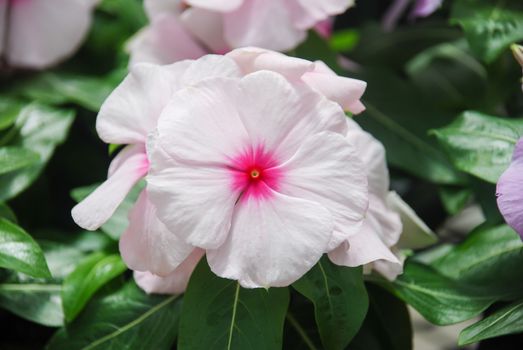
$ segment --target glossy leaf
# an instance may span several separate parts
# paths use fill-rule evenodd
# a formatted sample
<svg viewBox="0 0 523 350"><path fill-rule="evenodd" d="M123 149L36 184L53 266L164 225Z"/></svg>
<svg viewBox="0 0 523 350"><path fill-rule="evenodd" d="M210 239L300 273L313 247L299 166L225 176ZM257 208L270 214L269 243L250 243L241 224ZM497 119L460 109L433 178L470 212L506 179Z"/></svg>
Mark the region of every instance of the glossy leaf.
<svg viewBox="0 0 523 350"><path fill-rule="evenodd" d="M126 271L126 267L119 255L115 254L108 255L102 252L98 252L93 254L82 260L71 274L66 277L63 283L62 300L65 317L68 322L72 321L82 310L94 294L104 285L114 278Z"/></svg>
<svg viewBox="0 0 523 350"><path fill-rule="evenodd" d="M39 156L36 153L21 147L2 147L0 150L0 175L16 170L26 167L35 163L39 160Z"/></svg>
<svg viewBox="0 0 523 350"><path fill-rule="evenodd" d="M287 288L253 289L242 289L236 281L221 279L211 272L204 258L193 273L184 297L182 313L180 324L180 335L178 341L178 349L183 350L232 349L255 349L266 350L282 348L283 326L289 302L289 293Z"/></svg>
<svg viewBox="0 0 523 350"><path fill-rule="evenodd" d="M129 224L128 214L136 201L141 191L144 187L144 182L142 181L135 185L123 202L122 202L113 215L101 228L101 230L108 234L112 239L118 240L119 238L127 228ZM100 185L98 184L93 184L93 185L77 188L71 192L71 196L75 201L79 202L85 198Z"/></svg>
<svg viewBox="0 0 523 350"><path fill-rule="evenodd" d="M19 132L19 136L13 146L22 147L39 155L39 161L31 166L8 173L0 176L0 201L12 198L24 190L37 178L52 155L56 147L64 141L74 118L74 113L70 111L55 109L36 104L26 106L20 113L15 125Z"/></svg>
<svg viewBox="0 0 523 350"><path fill-rule="evenodd" d="M97 297L91 301L85 311L72 323L65 328L60 329L52 338L48 344L48 350L76 349L93 350L148 349L163 350L171 349L178 332L180 309L181 305L178 296L161 296L147 295L132 281L113 291L109 290L106 294Z"/></svg>
<svg viewBox="0 0 523 350"><path fill-rule="evenodd" d="M440 274L433 269L425 265L409 260L405 266L404 273L393 283L395 292L400 298L413 307L429 321L438 325L446 325L461 322L469 319L479 314L492 304L496 299L480 288L476 288L451 279Z"/></svg>
<svg viewBox="0 0 523 350"><path fill-rule="evenodd" d="M27 274L34 277L50 277L50 273L42 250L32 237L21 228L5 219L0 218L0 267L6 268Z"/></svg>
<svg viewBox="0 0 523 350"><path fill-rule="evenodd" d="M411 350L412 346L413 331L408 310L406 304L386 291L372 284L368 284L367 287L369 294L370 303L368 312L363 325L354 339L349 345L348 349L353 350Z"/></svg>
<svg viewBox="0 0 523 350"><path fill-rule="evenodd" d="M458 213L470 202L473 192L469 188L451 187L441 187L439 191L440 198L445 209L449 214L454 215Z"/></svg>
<svg viewBox="0 0 523 350"><path fill-rule="evenodd" d="M496 183L499 177L510 163L516 142L523 134L523 119L504 119L483 114L478 112L469 111L464 113L453 123L441 129L433 130L433 134L437 137L456 167L479 178L492 183Z"/></svg>
<svg viewBox="0 0 523 350"><path fill-rule="evenodd" d="M523 272L521 268L523 264L523 243L515 231L506 225L492 228L480 228L471 233L464 242L458 245L432 265L440 272L454 279L477 286L499 298L506 298L512 295L523 295Z"/></svg>
<svg viewBox="0 0 523 350"><path fill-rule="evenodd" d="M459 336L459 345L461 346L481 341L482 340L509 334L523 332L523 302L521 300L517 302L498 310L484 319L464 329Z"/></svg>
<svg viewBox="0 0 523 350"><path fill-rule="evenodd" d="M362 269L337 266L330 262L328 258L324 257L304 276L292 285L297 291L314 303L316 321L324 348L328 350L333 349L344 349L358 331L364 321L369 303L367 293L363 282Z"/></svg>
<svg viewBox="0 0 523 350"><path fill-rule="evenodd" d="M463 29L473 52L487 63L493 62L497 57L513 43L523 39L523 6L515 1L477 0L460 0L455 2L452 13L451 23L460 25Z"/></svg>

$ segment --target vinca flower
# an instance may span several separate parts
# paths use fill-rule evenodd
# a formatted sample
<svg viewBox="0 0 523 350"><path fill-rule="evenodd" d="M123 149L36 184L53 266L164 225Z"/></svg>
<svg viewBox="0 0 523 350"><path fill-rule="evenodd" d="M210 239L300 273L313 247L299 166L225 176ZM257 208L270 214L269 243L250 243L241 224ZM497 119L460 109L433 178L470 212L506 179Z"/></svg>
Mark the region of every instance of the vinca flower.
<svg viewBox="0 0 523 350"><path fill-rule="evenodd" d="M268 70L298 91L306 91L328 107L326 113L335 109L341 130L346 128L342 105L356 112L364 108L359 100L365 89L365 83L360 81L335 75L322 64L289 57L262 49L250 48L233 51L228 57L209 55L195 61L183 61L165 66L146 64L135 65L128 76L103 104L97 120L97 131L103 141L110 143L127 145L115 158L110 166L108 179L88 197L73 209L72 214L78 225L86 229L95 230L110 218L133 186L147 175L155 165L151 155L161 153L154 145L158 119L177 91L185 90L210 79L220 78L238 79L253 72ZM120 241L120 248L124 261L132 270L155 274L140 273L136 275L156 285L158 291L159 276L163 276L166 283L170 277L177 279L176 273L186 271L181 265L195 251L195 246L179 236L178 228L168 225L158 218L159 207L150 203L150 186L146 185L130 214L130 224ZM191 202L179 202L183 206L189 206ZM265 165L274 161L269 157ZM331 245L335 246L337 242L333 239ZM260 89L268 88L261 85Z"/></svg>
<svg viewBox="0 0 523 350"><path fill-rule="evenodd" d="M235 48L247 46L256 46L279 51L288 51L306 39L308 29L315 28L323 35L329 35L331 28L330 17L344 12L354 4L354 0L225 0L219 1L183 0L145 0L145 7L151 23L139 33L129 46L132 64L139 62L149 62L167 64L184 59L195 59L207 53L223 54Z"/></svg>
<svg viewBox="0 0 523 350"><path fill-rule="evenodd" d="M10 66L25 68L43 69L58 63L74 53L82 42L90 28L92 13L98 0L0 0L0 56Z"/></svg>

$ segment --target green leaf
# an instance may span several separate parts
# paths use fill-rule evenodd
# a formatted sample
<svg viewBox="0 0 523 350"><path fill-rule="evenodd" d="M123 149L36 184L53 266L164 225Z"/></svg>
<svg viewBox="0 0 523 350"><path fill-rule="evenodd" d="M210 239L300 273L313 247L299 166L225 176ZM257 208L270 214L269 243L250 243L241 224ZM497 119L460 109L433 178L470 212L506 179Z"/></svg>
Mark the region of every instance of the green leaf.
<svg viewBox="0 0 523 350"><path fill-rule="evenodd" d="M446 325L461 322L469 319L481 313L493 303L496 299L481 289L470 286L451 279L440 274L435 270L425 265L409 260L405 266L404 273L393 283L395 292L400 298L413 307L429 321L438 325Z"/></svg>
<svg viewBox="0 0 523 350"><path fill-rule="evenodd" d="M72 323L65 328L60 329L52 338L47 346L48 350L76 349L91 350L95 349L104 350L142 349L166 350L171 349L178 331L181 302L178 301L178 296L171 296L167 297L147 295L137 287L135 283L131 281L115 291L109 292L93 299L83 313Z"/></svg>
<svg viewBox="0 0 523 350"><path fill-rule="evenodd" d="M129 212L133 206L145 185L143 181L142 181L135 185L111 217L101 228L101 230L108 234L112 239L118 240L119 238L127 228L129 224L128 215ZM96 189L101 184L93 184L93 185L77 188L71 191L71 196L75 201L80 202Z"/></svg>
<svg viewBox="0 0 523 350"><path fill-rule="evenodd" d="M458 184L464 182L464 177L453 166L432 140L425 136L429 130L437 126L443 126L448 116L431 107L431 102L426 100L419 92L404 81L385 71L364 71L356 77L368 82L368 88L364 96L364 103L368 110L355 119L365 129L370 132L383 143L387 151L387 160L392 165L429 181L441 184ZM382 91L387 91L386 95Z"/></svg>
<svg viewBox="0 0 523 350"><path fill-rule="evenodd" d="M523 270L519 267L523 266L523 243L517 233L505 224L494 228L480 228L472 232L463 243L458 245L444 256L437 260L433 265L439 271L447 276L468 284L476 285L492 295L502 299L515 295L523 296Z"/></svg>
<svg viewBox="0 0 523 350"><path fill-rule="evenodd" d="M486 115L479 112L467 111L451 124L443 128L431 131L437 138L457 168L491 183L496 183L499 177L510 163L515 144L523 133L523 119L505 119Z"/></svg>
<svg viewBox="0 0 523 350"><path fill-rule="evenodd" d="M408 350L412 349L412 345L413 332L409 313L407 307L403 302L386 291L372 284L368 284L367 289L369 294L370 304L368 312L363 325L358 333L347 349L354 350Z"/></svg>
<svg viewBox="0 0 523 350"><path fill-rule="evenodd" d="M31 276L44 278L51 277L43 252L37 243L21 228L5 219L0 218L0 267L22 272Z"/></svg>
<svg viewBox="0 0 523 350"><path fill-rule="evenodd" d="M184 299L180 327L180 335L178 341L178 349L182 350L197 349L255 349L266 350L282 348L283 326L289 302L289 293L287 288L253 289L242 289L237 282L220 278L211 272L204 258L192 274Z"/></svg>
<svg viewBox="0 0 523 350"><path fill-rule="evenodd" d="M0 131L9 128L14 123L22 108L23 104L16 100L10 98L4 97L0 97Z"/></svg>
<svg viewBox="0 0 523 350"><path fill-rule="evenodd" d="M463 29L473 52L480 58L488 63L492 62L513 43L523 39L523 9L520 3L494 0L459 0L454 3L451 18L451 23L460 25Z"/></svg>
<svg viewBox="0 0 523 350"><path fill-rule="evenodd" d="M468 188L450 187L440 187L439 192L440 198L447 213L454 215L458 213L469 203L471 198L473 194L472 190Z"/></svg>
<svg viewBox="0 0 523 350"><path fill-rule="evenodd" d="M481 341L482 340L509 334L523 332L523 301L520 300L495 312L491 315L480 321L464 329L459 336L459 345L461 346Z"/></svg>
<svg viewBox="0 0 523 350"><path fill-rule="evenodd" d="M3 203L0 202L0 218L4 218L14 223L17 223L17 219L15 214L7 204Z"/></svg>
<svg viewBox="0 0 523 350"><path fill-rule="evenodd" d="M55 109L36 104L32 104L25 107L20 113L17 119L15 126L19 131L19 137L13 145L22 147L39 155L39 161L31 166L8 173L0 176L0 201L11 199L27 188L37 178L52 155L56 147L65 141L69 129L74 119L74 113L71 111Z"/></svg>
<svg viewBox="0 0 523 350"><path fill-rule="evenodd" d="M327 257L323 257L310 271L293 285L296 290L310 300L315 305L315 317L323 345L325 349L344 349L359 330L365 318L369 304L366 290L363 282L362 269L337 266L330 262Z"/></svg>
<svg viewBox="0 0 523 350"><path fill-rule="evenodd" d="M66 321L70 322L79 314L94 294L104 285L114 278L126 271L126 267L119 255L115 254L109 255L102 252L92 254L83 260L70 275L66 277L63 283L62 298L63 307Z"/></svg>
<svg viewBox="0 0 523 350"><path fill-rule="evenodd" d="M16 170L23 168L38 162L39 158L38 154L24 148L18 147L0 147L0 175Z"/></svg>
<svg viewBox="0 0 523 350"><path fill-rule="evenodd" d="M351 29L346 29L344 30L335 31L329 39L329 44L332 49L337 52L345 52L349 51L355 47L358 42L359 38L358 31Z"/></svg>

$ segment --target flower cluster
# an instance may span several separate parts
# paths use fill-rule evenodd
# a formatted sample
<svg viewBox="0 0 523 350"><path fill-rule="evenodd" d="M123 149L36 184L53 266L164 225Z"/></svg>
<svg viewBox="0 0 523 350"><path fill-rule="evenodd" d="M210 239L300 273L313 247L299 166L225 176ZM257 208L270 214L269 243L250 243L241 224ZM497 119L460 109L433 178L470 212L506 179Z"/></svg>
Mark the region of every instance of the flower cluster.
<svg viewBox="0 0 523 350"><path fill-rule="evenodd" d="M256 46L278 51L286 51L292 49L306 38L307 30L315 27L320 34L327 35L330 31L330 16L342 13L355 4L353 0L291 0L285 1L273 0L145 0L145 7L151 23L139 33L129 46L131 57L131 63L144 62L167 64L186 59L195 59L209 53L223 54L234 48L249 46Z"/></svg>
<svg viewBox="0 0 523 350"><path fill-rule="evenodd" d="M237 49L224 56L211 55L163 66L143 63L133 66L129 75L104 103L97 119L97 131L104 142L127 145L110 164L108 180L72 210L73 217L80 226L94 231L109 219L131 188L142 178L146 178L146 185L130 214L130 224L120 241L120 250L125 262L136 272L137 283L148 292L178 293L184 290L190 274L201 257L205 254L212 271L222 277L237 280L242 286L250 288L290 285L304 274L326 253L335 264L357 266L373 263L386 277L393 278L401 272L402 262L390 249L397 244L402 230L400 216L390 203L389 180L383 146L346 116L344 110L360 113L364 108L360 101L366 85L363 81L338 76L320 62L312 62L257 48Z"/></svg>
<svg viewBox="0 0 523 350"><path fill-rule="evenodd" d="M85 37L90 27L92 13L99 0L0 0L0 57L10 66L25 68L43 69L58 63L75 52Z"/></svg>

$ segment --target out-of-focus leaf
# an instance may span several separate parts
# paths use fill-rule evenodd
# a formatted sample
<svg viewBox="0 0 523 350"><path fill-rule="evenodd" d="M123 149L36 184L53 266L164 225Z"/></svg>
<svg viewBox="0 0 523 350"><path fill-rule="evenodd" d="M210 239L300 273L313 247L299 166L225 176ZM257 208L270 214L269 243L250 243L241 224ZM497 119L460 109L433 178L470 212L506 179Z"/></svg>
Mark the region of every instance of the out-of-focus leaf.
<svg viewBox="0 0 523 350"><path fill-rule="evenodd" d="M55 105L67 103L73 103L95 112L99 111L100 107L104 101L125 75L125 70L117 71L106 77L97 77L77 75L67 73L55 72L50 72L44 73L29 81L24 82L19 88L21 93L32 99L43 103Z"/></svg>
<svg viewBox="0 0 523 350"><path fill-rule="evenodd" d="M0 202L0 218L4 218L14 223L17 223L17 219L16 216L9 206L7 204L3 203Z"/></svg>
<svg viewBox="0 0 523 350"><path fill-rule="evenodd" d="M43 252L39 245L23 229L3 218L0 218L0 267L6 268L27 274L34 277L39 277L46 278L51 277Z"/></svg>
<svg viewBox="0 0 523 350"><path fill-rule="evenodd" d="M339 52L345 52L349 51L354 48L357 43L359 39L359 35L357 31L353 29L344 29L346 30L335 31L329 39L329 44L332 50Z"/></svg>
<svg viewBox="0 0 523 350"><path fill-rule="evenodd" d="M494 228L480 228L471 233L464 242L458 245L448 253L433 264L436 269L447 276L465 283L475 285L501 299L516 295L523 295L523 258L523 243L517 233L505 224Z"/></svg>
<svg viewBox="0 0 523 350"><path fill-rule="evenodd" d="M413 336L409 313L405 303L384 290L374 285L370 284L366 287L369 293L370 305L364 324L347 349L354 350L408 350L412 349L412 338Z"/></svg>
<svg viewBox="0 0 523 350"><path fill-rule="evenodd" d="M62 298L62 302L66 321L70 322L79 314L87 303L95 293L98 290L109 281L121 274L126 270L126 266L118 254L106 254L102 252L97 252L82 260L72 273L66 277L63 283Z"/></svg>
<svg viewBox="0 0 523 350"><path fill-rule="evenodd" d="M444 207L449 214L454 215L460 212L470 200L473 193L469 188L451 187L441 187L439 190L439 195Z"/></svg>
<svg viewBox="0 0 523 350"><path fill-rule="evenodd" d="M460 0L454 2L451 18L451 23L460 25L463 29L473 52L480 58L488 63L492 62L505 50L513 43L523 39L523 7L520 2L512 1L482 0Z"/></svg>
<svg viewBox="0 0 523 350"><path fill-rule="evenodd" d="M495 312L484 319L464 329L459 336L459 345L461 346L481 341L482 340L509 334L523 332L523 301L520 300Z"/></svg>
<svg viewBox="0 0 523 350"><path fill-rule="evenodd" d="M298 292L314 303L316 320L324 348L329 349L344 349L358 331L364 321L368 306L368 296L363 282L362 269L337 266L330 262L328 258L324 257L304 276L292 285Z"/></svg>
<svg viewBox="0 0 523 350"><path fill-rule="evenodd" d="M21 147L0 147L0 175L16 170L23 168L38 162L39 157L36 153Z"/></svg>
<svg viewBox="0 0 523 350"><path fill-rule="evenodd" d="M389 72L381 71L369 71L358 74L358 78L367 81L368 85L363 102L368 109L360 116L356 117L356 121L362 125L364 129L370 132L384 144L387 151L387 159L390 164L429 181L441 184L456 184L464 182L464 178L451 164L433 141L427 136L428 130L445 125L446 121L450 120L449 116L434 109L430 101L428 101L404 81L396 77Z"/></svg>
<svg viewBox="0 0 523 350"><path fill-rule="evenodd" d="M20 113L15 124L20 134L14 145L22 147L39 155L39 160L34 165L5 174L0 175L0 201L11 199L24 190L37 178L52 155L56 147L65 141L66 136L74 118L74 114L72 111L56 109L36 104L32 104L25 107Z"/></svg>
<svg viewBox="0 0 523 350"><path fill-rule="evenodd" d="M235 281L220 278L210 271L206 260L203 258L193 273L184 297L180 327L180 335L178 341L178 349L182 350L233 349L255 349L266 350L282 348L283 329L285 317L289 302L289 293L287 288L253 289L244 289Z"/></svg>
<svg viewBox="0 0 523 350"><path fill-rule="evenodd" d="M108 350L135 349L145 349L166 350L171 349L178 332L179 319L181 304L176 295L167 297L148 295L139 289L133 281L114 291L110 291L93 299L83 313L72 323L66 327L59 330L50 341L47 348L51 350L73 349Z"/></svg>
<svg viewBox="0 0 523 350"><path fill-rule="evenodd" d="M461 322L469 319L481 313L493 303L496 299L483 290L459 282L442 275L435 270L427 266L410 260L406 263L404 272L393 284L395 292L400 298L413 307L429 321L438 325L446 325Z"/></svg>
<svg viewBox="0 0 523 350"><path fill-rule="evenodd" d="M491 183L496 183L502 173L508 166L512 158L512 154L516 143L523 133L523 119L506 119L490 116L477 112L467 111L451 124L443 128L431 131L437 138L457 168Z"/></svg>
<svg viewBox="0 0 523 350"><path fill-rule="evenodd" d="M0 131L6 129L12 125L15 121L20 112L23 107L23 105L20 101L9 98L4 97L0 97Z"/></svg>
<svg viewBox="0 0 523 350"><path fill-rule="evenodd" d="M118 240L119 238L127 228L129 224L128 213L136 201L141 191L144 187L144 182L142 181L137 184L131 191L117 209L113 215L101 228L101 230L108 234L112 239ZM99 186L99 184L92 185L74 189L71 193L71 196L75 201L80 202Z"/></svg>

